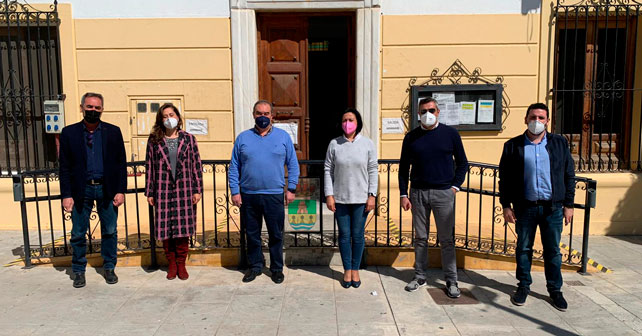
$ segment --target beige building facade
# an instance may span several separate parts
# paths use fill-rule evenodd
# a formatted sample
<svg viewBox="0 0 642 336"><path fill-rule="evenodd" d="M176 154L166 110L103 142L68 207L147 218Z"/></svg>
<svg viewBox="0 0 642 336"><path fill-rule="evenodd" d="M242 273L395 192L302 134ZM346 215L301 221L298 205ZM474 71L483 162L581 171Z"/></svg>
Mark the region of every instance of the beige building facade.
<svg viewBox="0 0 642 336"><path fill-rule="evenodd" d="M470 161L498 164L504 141L525 131L524 117L527 106L535 102L555 103L551 89L556 85L556 32L555 1L542 0L448 1L424 0L344 0L270 1L266 0L112 1L67 0L58 4L61 67L66 125L82 119L78 106L80 97L86 91L101 92L106 99L103 120L119 125L125 138L128 160L143 161L147 137L158 106L167 101L175 102L188 120L206 121L207 133L197 135L202 159L229 160L235 136L253 125L251 106L258 98L294 99L296 108L278 110L299 123L300 159L318 159L325 140L314 127L350 106L356 107L364 116L364 133L376 142L380 159L398 159L404 134L410 126L409 86L429 82L432 76L449 75L446 70L458 63L471 72L478 68L483 77L493 79L501 76L505 98L500 131L460 131ZM592 213L591 234L642 234L642 212L636 204L642 195L642 185L636 165L607 172L581 172L577 174L598 180L597 207ZM284 16L293 22L305 16L309 40L305 42L305 61L295 57L293 62L304 66L295 88L270 63L261 44L268 34L280 34L269 24ZM319 88L332 83L332 79L314 75L314 67L321 67L312 44L334 39L346 39L347 46L342 64L347 70L337 80L349 92L341 100L345 107L326 115L322 106L335 98L333 92L324 97ZM19 229L21 224L19 205L13 202L11 178L0 179L0 198L5 216L0 229ZM641 96L636 92L631 98L630 130L626 155L636 162L639 153ZM403 133L384 132L384 121L403 119ZM642 87L642 67L633 68L633 87ZM397 208L396 175L391 180L391 208ZM633 42L635 59L642 57L642 43ZM344 23L328 25L335 17L345 18ZM270 84L261 80L264 75L268 78L281 84ZM629 29L640 30L636 19ZM339 30L336 37L329 32ZM291 46L284 42L284 51Z"/></svg>

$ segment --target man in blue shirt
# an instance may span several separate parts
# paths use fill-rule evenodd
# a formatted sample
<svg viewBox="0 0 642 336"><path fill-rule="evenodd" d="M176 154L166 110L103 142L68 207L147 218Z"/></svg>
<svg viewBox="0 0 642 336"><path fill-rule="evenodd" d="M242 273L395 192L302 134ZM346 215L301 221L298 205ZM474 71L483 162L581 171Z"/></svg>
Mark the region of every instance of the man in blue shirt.
<svg viewBox="0 0 642 336"><path fill-rule="evenodd" d="M246 230L249 269L244 275L243 282L253 281L261 272L263 262L261 235L262 221L265 220L269 238L270 268L272 281L278 284L284 282L283 267L283 228L285 219L284 202L289 203L293 201L299 174L299 167L293 143L288 133L272 126L273 111L272 104L264 100L259 100L254 104L253 112L255 127L239 134L235 141L229 171L229 181L233 204L241 208L241 220ZM287 165L288 172L287 191L284 196L285 180L284 165Z"/></svg>
<svg viewBox="0 0 642 336"><path fill-rule="evenodd" d="M559 245L564 221L566 225L572 220L575 188L574 165L566 139L562 136L545 132L550 118L548 108L545 104L538 103L528 106L525 121L528 127L524 134L511 139L504 144L499 170L500 178L499 182L500 202L503 207L503 215L506 223L515 223L516 232L518 237L516 249L516 277L519 282L517 290L510 299L512 303L519 306L524 304L529 293L532 280L530 273L535 235L539 225L544 254L545 274L547 282L547 289L554 307L564 312L568 305L562 294L561 255Z"/></svg>

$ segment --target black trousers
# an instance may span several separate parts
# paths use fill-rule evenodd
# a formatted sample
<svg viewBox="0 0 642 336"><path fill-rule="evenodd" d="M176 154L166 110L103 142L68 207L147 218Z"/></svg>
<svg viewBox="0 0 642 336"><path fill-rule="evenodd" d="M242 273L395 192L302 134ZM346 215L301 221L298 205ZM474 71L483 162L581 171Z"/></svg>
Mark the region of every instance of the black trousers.
<svg viewBox="0 0 642 336"><path fill-rule="evenodd" d="M270 257L270 271L282 271L283 267L283 236L285 216L284 207L284 194L250 194L242 193L241 218L246 228L248 262L250 269L258 271L262 268L263 264L262 244L261 237L262 223L264 218L267 227L269 238L268 244Z"/></svg>

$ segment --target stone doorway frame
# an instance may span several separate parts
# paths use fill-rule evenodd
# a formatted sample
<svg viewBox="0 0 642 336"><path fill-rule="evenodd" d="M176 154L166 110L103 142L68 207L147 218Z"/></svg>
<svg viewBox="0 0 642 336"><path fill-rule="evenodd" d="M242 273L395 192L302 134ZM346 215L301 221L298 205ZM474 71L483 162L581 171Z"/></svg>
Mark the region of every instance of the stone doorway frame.
<svg viewBox="0 0 642 336"><path fill-rule="evenodd" d="M251 115L251 110L254 103L258 98L258 62L256 12L261 11L299 12L304 11L356 11L356 78L355 107L362 113L364 126L364 134L371 138L378 149L379 145L379 116L380 66L381 12L380 4L381 0L336 1L318 0L273 2L273 0L230 0L233 82L234 118L235 135L254 126L254 122Z"/></svg>

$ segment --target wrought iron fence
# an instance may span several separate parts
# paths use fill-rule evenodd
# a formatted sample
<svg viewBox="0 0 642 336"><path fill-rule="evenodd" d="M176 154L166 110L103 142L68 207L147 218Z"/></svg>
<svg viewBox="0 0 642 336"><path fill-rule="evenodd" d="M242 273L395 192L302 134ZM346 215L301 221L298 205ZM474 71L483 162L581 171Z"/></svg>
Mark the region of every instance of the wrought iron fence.
<svg viewBox="0 0 642 336"><path fill-rule="evenodd" d="M63 100L58 27L59 21L56 0L50 7L49 11L38 10L27 4L22 4L12 0L0 0L0 177L9 176L13 173L22 171L55 167L57 162L56 135L45 133L44 100Z"/></svg>
<svg viewBox="0 0 642 336"><path fill-rule="evenodd" d="M604 0L600 1L578 0L572 1L558 0L551 17L555 27L554 57L554 85L551 91L553 95L554 132L564 135L568 140L579 171L609 171L632 170L642 171L642 140L640 131L642 127L642 106L638 103L642 97L642 88L636 80L636 55L638 35L638 24L642 3L632 0Z"/></svg>
<svg viewBox="0 0 642 336"><path fill-rule="evenodd" d="M454 232L456 248L498 255L514 255L515 234L511 226L504 224L498 190L498 166L479 163L470 163L465 182L455 199L456 225ZM71 216L63 211L58 186L57 170L40 170L14 175L14 196L20 203L24 236L24 257L26 265L31 265L33 259L48 258L71 255L69 240L71 228ZM198 206L196 235L191 240L192 249L238 248L241 252L240 265L243 261L244 238L239 209L232 204L228 186L229 161L205 160L203 164L204 178L204 192ZM302 173L297 194L299 204L288 208L289 224L284 235L284 246L288 248L311 247L337 247L338 233L332 212L324 208L323 183L323 161L300 161ZM375 209L367 218L365 232L367 247L395 248L411 248L414 237L410 212L403 211L399 205L399 191L397 186L398 160L379 160L379 190ZM119 212L118 232L125 235L118 238L120 251L156 250L153 221L153 210L144 196L145 174L143 161L128 163L129 186L124 203ZM565 231L570 247L563 260L568 264L581 264L585 271L587 250L591 207L594 206L596 182L591 179L576 177L576 187L578 191L575 220ZM89 253L99 252L99 218L94 211L90 219L89 242ZM573 240L582 239L582 254L572 253ZM438 246L433 222L430 229L429 246ZM535 258L541 257L542 249L535 249ZM294 210L305 209L303 213ZM152 253L152 263L156 262Z"/></svg>

